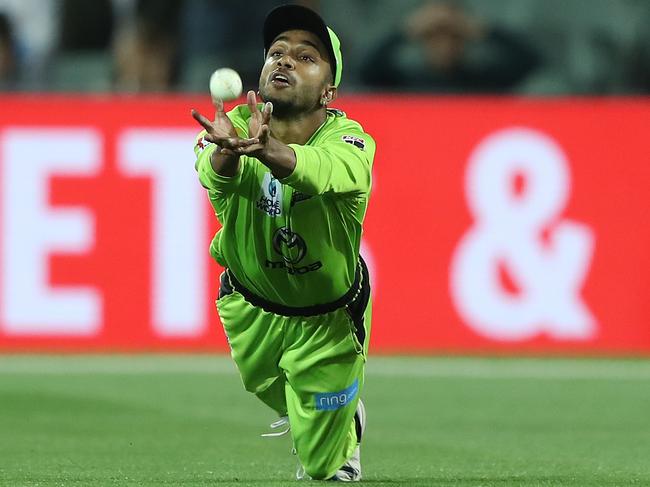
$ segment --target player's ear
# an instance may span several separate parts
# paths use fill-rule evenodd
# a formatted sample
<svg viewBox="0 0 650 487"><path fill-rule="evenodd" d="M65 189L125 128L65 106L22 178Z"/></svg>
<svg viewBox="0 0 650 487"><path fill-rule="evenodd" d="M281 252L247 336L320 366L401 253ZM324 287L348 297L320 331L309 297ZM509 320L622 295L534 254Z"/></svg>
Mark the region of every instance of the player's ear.
<svg viewBox="0 0 650 487"><path fill-rule="evenodd" d="M332 85L328 85L325 89L321 97L321 106L325 107L334 101L337 97L337 88Z"/></svg>

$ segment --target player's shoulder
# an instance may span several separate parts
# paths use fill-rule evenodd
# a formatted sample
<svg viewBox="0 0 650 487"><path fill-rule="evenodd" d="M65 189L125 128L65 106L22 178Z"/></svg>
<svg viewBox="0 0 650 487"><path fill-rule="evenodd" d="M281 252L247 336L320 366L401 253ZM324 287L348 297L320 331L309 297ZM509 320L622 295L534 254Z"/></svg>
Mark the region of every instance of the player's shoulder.
<svg viewBox="0 0 650 487"><path fill-rule="evenodd" d="M356 145L361 144L365 146L368 142L374 146L375 142L371 135L366 132L363 127L358 121L348 118L346 113L338 109L328 108L328 132L346 142Z"/></svg>
<svg viewBox="0 0 650 487"><path fill-rule="evenodd" d="M332 108L328 108L327 111L329 121L329 125L331 129L336 131L343 130L351 130L357 132L366 133L362 125L358 121L348 118L347 114L343 111L338 109Z"/></svg>

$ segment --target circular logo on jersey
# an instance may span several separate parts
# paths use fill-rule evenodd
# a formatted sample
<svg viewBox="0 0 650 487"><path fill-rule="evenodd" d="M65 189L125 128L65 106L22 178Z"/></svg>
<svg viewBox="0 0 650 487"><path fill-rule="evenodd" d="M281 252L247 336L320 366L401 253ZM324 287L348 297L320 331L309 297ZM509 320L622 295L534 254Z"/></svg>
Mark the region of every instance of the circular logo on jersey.
<svg viewBox="0 0 650 487"><path fill-rule="evenodd" d="M269 195L273 198L276 197L277 191L276 181L272 176L271 178L268 185L268 191Z"/></svg>
<svg viewBox="0 0 650 487"><path fill-rule="evenodd" d="M282 227L275 232L272 243L275 251L282 256L285 263L293 265L298 263L305 257L307 250L307 246L303 238L298 234L293 232L286 227Z"/></svg>

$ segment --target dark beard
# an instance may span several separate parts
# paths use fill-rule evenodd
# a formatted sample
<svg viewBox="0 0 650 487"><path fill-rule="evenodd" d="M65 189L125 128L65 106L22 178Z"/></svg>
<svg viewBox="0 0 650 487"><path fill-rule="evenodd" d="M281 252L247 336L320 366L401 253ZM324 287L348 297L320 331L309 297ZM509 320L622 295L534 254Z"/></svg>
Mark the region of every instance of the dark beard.
<svg viewBox="0 0 650 487"><path fill-rule="evenodd" d="M281 100L275 99L263 91L265 90L260 90L260 96L263 102L271 102L273 105L273 110L272 117L278 119L289 119L300 118L317 110L321 107L316 104L311 104L309 105L297 103L294 99L288 100Z"/></svg>
<svg viewBox="0 0 650 487"><path fill-rule="evenodd" d="M265 102L269 101L273 103L273 112L272 117L279 119L286 119L295 118L304 112L304 108L296 104L293 101L281 100L270 98L268 99L264 99Z"/></svg>

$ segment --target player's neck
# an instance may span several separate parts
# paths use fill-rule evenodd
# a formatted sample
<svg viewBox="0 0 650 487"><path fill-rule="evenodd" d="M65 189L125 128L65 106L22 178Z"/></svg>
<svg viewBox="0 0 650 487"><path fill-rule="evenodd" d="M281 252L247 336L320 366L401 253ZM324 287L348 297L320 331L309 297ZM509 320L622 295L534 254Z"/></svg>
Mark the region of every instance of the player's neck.
<svg viewBox="0 0 650 487"><path fill-rule="evenodd" d="M272 118L270 124L272 136L279 140L285 144L298 144L302 145L306 144L313 135L325 121L327 117L327 113L325 109L321 109L304 115L287 118Z"/></svg>

